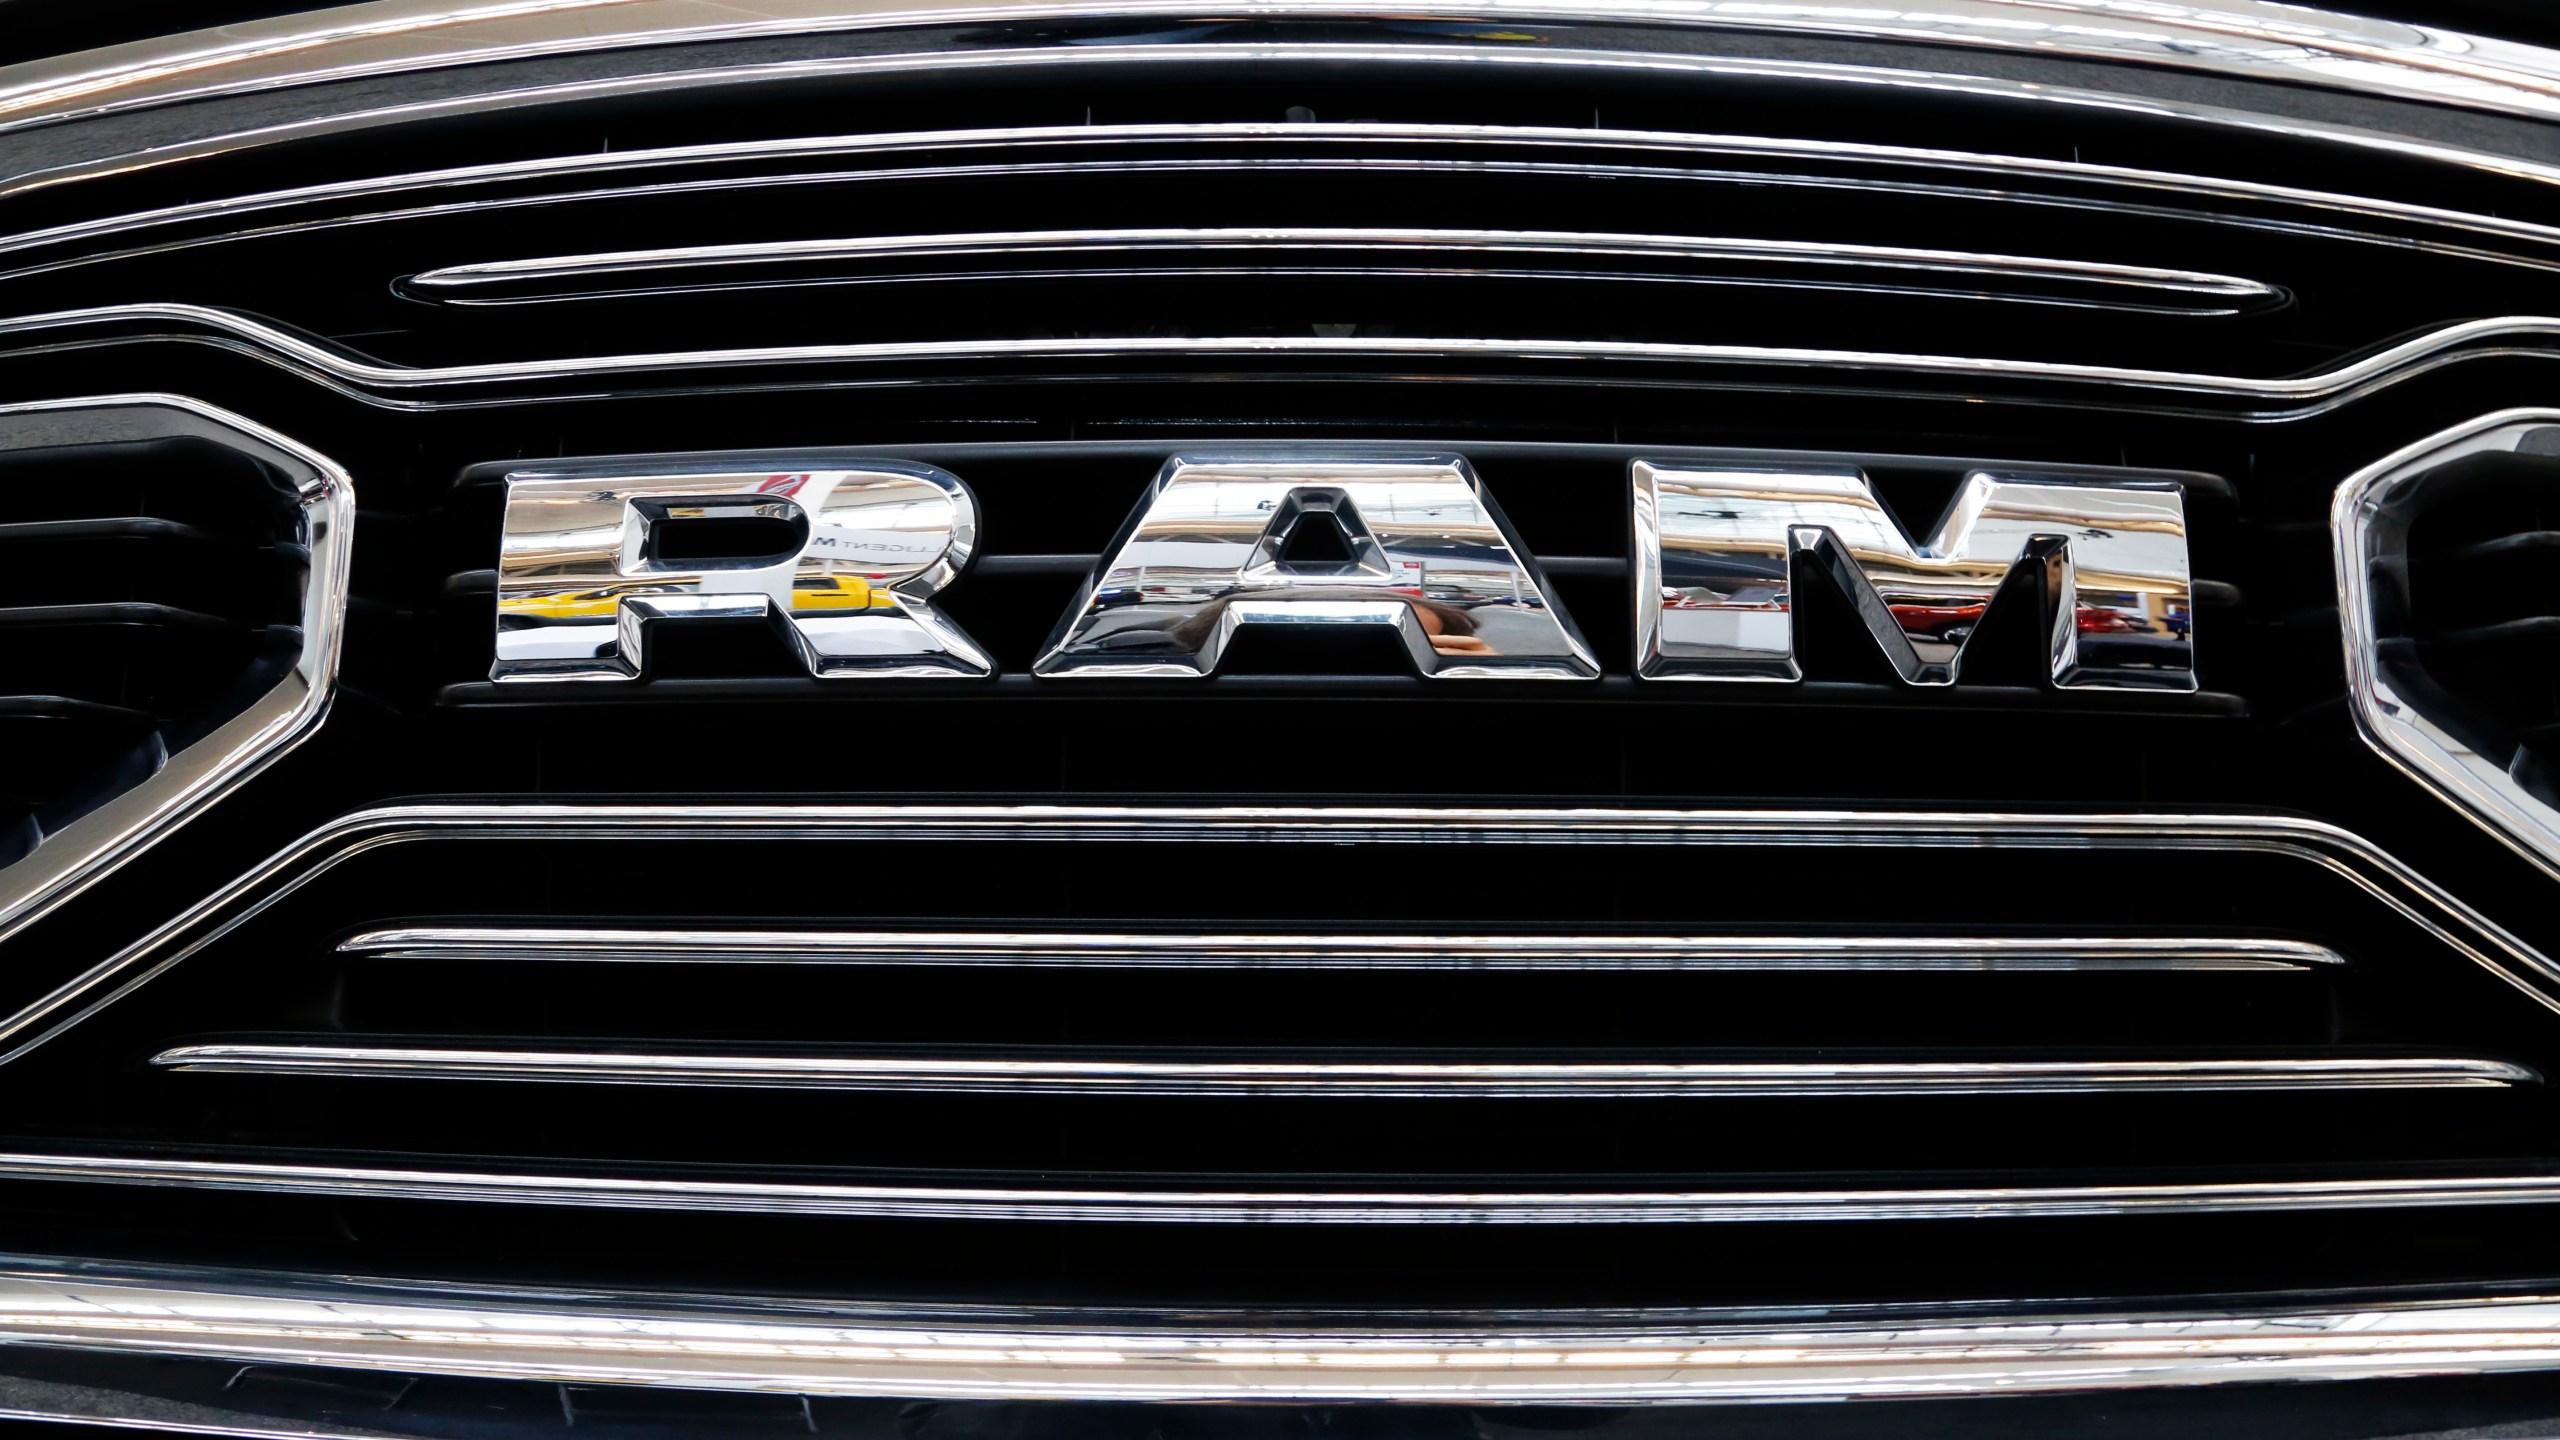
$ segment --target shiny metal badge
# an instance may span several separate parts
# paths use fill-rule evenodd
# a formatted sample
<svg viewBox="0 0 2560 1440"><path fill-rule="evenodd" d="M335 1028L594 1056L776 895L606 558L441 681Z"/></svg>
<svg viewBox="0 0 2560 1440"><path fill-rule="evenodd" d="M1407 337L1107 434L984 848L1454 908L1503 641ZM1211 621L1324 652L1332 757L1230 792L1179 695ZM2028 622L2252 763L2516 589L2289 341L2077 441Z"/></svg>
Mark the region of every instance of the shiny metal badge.
<svg viewBox="0 0 2560 1440"><path fill-rule="evenodd" d="M1393 627L1421 675L1442 679L1584 679L1600 668L1465 461L1452 455L1405 458L1174 458L1165 466L1110 557L1033 667L1042 676L1191 677L1213 675L1233 634L1248 624ZM1291 551L1314 526L1328 527L1336 559L1291 559Z"/></svg>
<svg viewBox="0 0 2560 1440"><path fill-rule="evenodd" d="M812 674L822 677L981 677L993 671L980 647L932 609L930 598L962 573L976 540L975 501L958 478L932 467L887 461L831 470L819 458L804 469L718 469L652 474L600 471L525 472L509 475L498 584L495 680L631 680L641 675L647 622L695 617L773 617ZM671 561L658 558L664 528L687 520L781 520L797 527L797 548L777 555Z"/></svg>
<svg viewBox="0 0 2560 1440"><path fill-rule="evenodd" d="M2052 680L2062 687L2194 691L2190 568L2182 491L2173 480L2086 483L2072 478L1977 472L1968 476L1933 535L1915 547L1855 468L1682 468L1639 461L1632 466L1636 567L1637 671L1654 680L1796 681L1791 574L1803 556L1846 595L1906 683L1953 683L1969 640L2008 575L2022 563L2043 567Z"/></svg>

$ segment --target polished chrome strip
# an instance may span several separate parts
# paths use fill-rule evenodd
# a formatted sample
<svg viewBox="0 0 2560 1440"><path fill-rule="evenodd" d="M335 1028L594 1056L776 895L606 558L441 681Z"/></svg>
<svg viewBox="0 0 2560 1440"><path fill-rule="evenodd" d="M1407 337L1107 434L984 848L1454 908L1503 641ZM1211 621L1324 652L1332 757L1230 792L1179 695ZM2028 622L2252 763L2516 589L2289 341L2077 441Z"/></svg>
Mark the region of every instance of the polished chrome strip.
<svg viewBox="0 0 2560 1440"><path fill-rule="evenodd" d="M1783 6L1731 5L1708 0L1473 0L1420 12L1382 9L1372 0L1257 0L1250 17L1494 24L1625 24L1917 42L2199 70L2232 79L2269 80L2538 118L2560 114L2560 57L2541 47L2261 0L2144 0L1934 0L1924 9L1898 9L1861 0L1800 0ZM0 69L0 129L143 106L415 70L635 47L930 25L997 26L1059 20L1194 20L1200 12L1175 0L1013 0L761 0L753 16L684 0L378 0L368 4L154 39Z"/></svg>
<svg viewBox="0 0 2560 1440"><path fill-rule="evenodd" d="M63 1182L349 1198L698 1212L1026 1222L1382 1224L1673 1224L1888 1221L2395 1209L2560 1203L2560 1173L2358 1179L1813 1189L1649 1190L1265 1190L877 1183L579 1175L443 1169L420 1165L327 1164L59 1153L0 1153L0 1181Z"/></svg>
<svg viewBox="0 0 2560 1440"><path fill-rule="evenodd" d="M25 428L37 432L9 448L81 444L138 436L192 435L253 448L296 486L302 512L300 540L309 550L309 571L301 606L299 647L274 683L229 720L172 755L149 777L48 834L25 857L0 870L0 940L14 934L139 854L298 744L320 725L333 696L346 600L350 530L355 512L350 478L334 461L243 417L185 397L160 394L120 394L0 406L0 428ZM119 428L111 412L139 414L136 424Z"/></svg>
<svg viewBox="0 0 2560 1440"><path fill-rule="evenodd" d="M2560 245L2560 228L2525 220L2275 184L2041 157L1759 136L1558 127L1314 122L1302 124L1251 124L1048 126L788 138L567 155L389 175L199 201L0 235L0 254L86 240L190 221L231 219L298 205L518 181L741 162L866 157L1003 149L1087 150L1169 144L1496 147L1694 157L1815 160L1898 169L1924 168L1979 172L1988 180L2027 178L2125 187L2208 199L2257 201L2321 212L2455 229L2541 247ZM2558 187L2560 168L2349 131L2322 139ZM990 165L853 172L874 177L1044 173L1040 165ZM76 168L20 176L0 184L0 199L89 177L91 170ZM648 190L727 189L774 183L770 176L658 183ZM1262 56L1262 49L1137 46L1137 57L1161 60L1167 51ZM2044 103L2110 103L2105 98L2035 88L2020 94ZM96 174L124 174L140 163L169 163L168 151L99 164ZM1546 170L1673 175L1698 173L1552 164ZM1330 163L1375 169L1395 162L1373 154L1347 154ZM477 203L525 203L511 198L388 212L388 217L440 213ZM2296 228L2364 239L2362 233L2295 221ZM1987 199L2037 199L2005 190L1964 192ZM1479 159L1453 162L1464 169L1498 168L1495 161ZM1276 157L1241 162L1261 167L1289 163ZM1166 161L1167 166L1197 168L1203 161ZM630 192L572 192L566 199ZM1498 52L1487 59L1522 63Z"/></svg>
<svg viewBox="0 0 2560 1440"><path fill-rule="evenodd" d="M1535 1098L1785 1098L2214 1091L2219 1092L2503 1087L2540 1082L2534 1070L2507 1062L2461 1058L2300 1057L2275 1059L1722 1062L1393 1062L972 1058L899 1054L774 1054L650 1053L305 1043L207 1043L173 1047L152 1057L153 1066L174 1071L396 1079L592 1083L913 1093L998 1093L1044 1095Z"/></svg>
<svg viewBox="0 0 2560 1440"><path fill-rule="evenodd" d="M2492 413L2417 441L2349 477L2336 491L2330 515L2350 707L2366 742L2401 771L2542 869L2560 877L2560 813L2518 781L2504 761L2481 753L2462 737L2417 708L2394 680L2395 667L2383 657L2376 613L2386 590L2406 591L2405 557L2378 537L2386 510L2400 489L2438 466L2467 454L2507 450L2560 424L2560 410L2518 409Z"/></svg>
<svg viewBox="0 0 2560 1440"><path fill-rule="evenodd" d="M2560 1301L2531 1295L2360 1304L2329 1295L2270 1305L2120 1312L1991 1305L1842 1307L1788 1312L1545 1311L1496 1316L1385 1312L1113 1312L1084 1309L953 1308L602 1293L502 1292L243 1271L179 1271L12 1257L0 1273L0 1343L234 1362L518 1380L917 1398L1581 1404L1965 1395L2265 1381L2489 1374L2560 1366Z"/></svg>
<svg viewBox="0 0 2560 1440"><path fill-rule="evenodd" d="M1306 357L1753 365L2091 385L2255 401L2318 401L2385 384L2443 363L2459 353L2552 355L2548 342L2560 339L2560 318L2512 316L2453 324L2315 374L2274 379L2061 362L1780 347L1599 340L1293 336L1042 338L829 344L618 355L436 367L391 365L224 310L187 304L139 303L0 319L0 335L137 324L168 324L206 329L271 362L314 377L381 391L484 387L567 379L590 381L653 372L831 364L904 364L1032 359L1126 359L1143 356Z"/></svg>
<svg viewBox="0 0 2560 1440"><path fill-rule="evenodd" d="M2290 971L2345 964L2344 957L2324 945L2276 938L1795 936L1256 934L1195 933L683 930L532 926L418 926L362 932L340 943L339 951L384 959L644 963L791 963L1217 968L1484 969L1791 971Z"/></svg>
<svg viewBox="0 0 2560 1440"><path fill-rule="evenodd" d="M1366 806L740 805L416 804L351 812L303 837L122 950L0 1021L1 1063L17 1058L180 962L242 922L350 858L388 846L444 837L568 841L678 837L1052 843L1555 845L1714 847L1779 844L1815 849L1852 846L2166 852L2194 850L2276 854L2332 872L2546 1007L2560 1011L2560 965L2365 838L2318 820L2277 814L2119 813L2041 815L2011 812Z"/></svg>
<svg viewBox="0 0 2560 1440"><path fill-rule="evenodd" d="M782 265L989 257L1332 253L1603 258L1900 272L1972 286L2044 285L2128 292L2122 301L2219 314L2284 298L2283 289L2241 277L2176 269L2053 258L1827 242L1656 234L1367 227L1235 227L1071 230L892 235L631 250L463 264L425 271L403 282L411 293L452 303L498 304L666 287L668 271L714 272L693 285L712 288L765 283L761 270ZM1990 295L2047 295L2045 290L1991 290ZM1415 263L1399 257L1389 269Z"/></svg>
<svg viewBox="0 0 2560 1440"><path fill-rule="evenodd" d="M2560 1301L2528 1294L2425 1303L2306 1298L2286 1305L2112 1313L1994 1305L1848 1307L1783 1313L1552 1311L1495 1316L1384 1312L1114 1312L1072 1309L951 1308L594 1293L502 1292L254 1272L147 1270L68 1261L11 1258L0 1276L0 1343L425 1375L919 1398L1583 1404L1966 1395L2263 1381L2489 1374L2560 1366Z"/></svg>

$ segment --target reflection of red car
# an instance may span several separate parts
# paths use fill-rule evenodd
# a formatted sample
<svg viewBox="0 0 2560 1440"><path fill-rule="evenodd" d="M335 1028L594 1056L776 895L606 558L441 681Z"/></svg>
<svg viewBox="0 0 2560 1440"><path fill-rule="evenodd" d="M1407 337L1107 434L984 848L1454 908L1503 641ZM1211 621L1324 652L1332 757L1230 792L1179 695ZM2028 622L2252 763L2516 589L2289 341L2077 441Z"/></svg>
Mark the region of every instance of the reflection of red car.
<svg viewBox="0 0 2560 1440"><path fill-rule="evenodd" d="M2151 627L2146 623L2138 623L2118 611L2083 605L2077 608L2075 616L2076 629L2083 634L2116 634L2149 633Z"/></svg>
<svg viewBox="0 0 2560 1440"><path fill-rule="evenodd" d="M1985 610L1985 605L1945 605L1891 604L1888 608L1905 634L1925 634L1944 640L1959 640L1978 623Z"/></svg>

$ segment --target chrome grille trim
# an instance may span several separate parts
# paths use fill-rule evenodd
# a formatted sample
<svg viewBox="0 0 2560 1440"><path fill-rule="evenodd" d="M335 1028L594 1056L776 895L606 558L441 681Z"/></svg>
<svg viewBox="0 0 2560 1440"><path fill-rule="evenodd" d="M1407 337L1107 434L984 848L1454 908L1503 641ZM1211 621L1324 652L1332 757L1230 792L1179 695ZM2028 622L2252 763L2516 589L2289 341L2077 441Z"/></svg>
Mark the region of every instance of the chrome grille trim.
<svg viewBox="0 0 2560 1440"><path fill-rule="evenodd" d="M634 47L932 25L990 25L1063 20L1189 18L1198 13L1174 0L1117 0L1100 7L1043 0L769 0L759 18L709 18L685 0L380 0L372 5L242 24L0 69L0 130L187 100L452 66ZM1602 23L1904 41L2164 66L2540 118L2560 114L2560 57L2540 47L2257 0L2144 4L2135 19L2109 0L1937 0L1926 10L1893 10L1842 0L1814 0L1773 10L1670 0L1471 0L1430 13L1448 21ZM1367 0L1264 0L1255 18L1410 19Z"/></svg>
<svg viewBox="0 0 2560 1440"><path fill-rule="evenodd" d="M1988 178L2029 177L2226 200L2265 201L2329 215L2345 214L2460 230L2534 246L2560 246L2560 228L2526 220L2263 182L2030 156L1759 136L1529 126L1312 122L1020 127L761 140L571 155L412 172L205 200L0 235L0 253L66 244L170 224L226 218L299 205L558 176L594 176L664 166L694 166L736 161L896 155L943 150L1246 142L1530 147L1696 156L1769 157L1981 172ZM2560 167L2352 132L2323 138L2536 183L2560 186ZM46 171L0 182L0 200L86 178L87 171ZM1266 56L1268 51L1168 46L1140 48L1131 59L1162 58L1169 50L1191 59ZM1060 166L1015 165L851 173L905 175L1046 173ZM792 182L787 177L651 184L650 193ZM1684 175L1721 173L1558 164L1541 173ZM498 205L607 197L636 190L591 190L522 201L507 197L469 203ZM98 174L129 174L136 163L171 163L163 151L97 166ZM2051 198L2014 192L1914 187L2036 204ZM1373 51L1337 56L1331 47L1309 45L1290 50L1331 59L1387 58ZM2305 219L2291 224L2303 232L2374 238ZM2019 90L2018 98L2071 103L2069 91ZM444 213L451 205L379 213L368 220ZM1378 156L1359 156L1333 162L1367 167L1390 163ZM1243 163L1264 167L1288 163L1276 159ZM1520 59L1496 52L1478 59Z"/></svg>
<svg viewBox="0 0 2560 1440"><path fill-rule="evenodd" d="M2560 1203L2560 1173L2061 1185L1964 1185L1845 1189L1477 1190L1454 1184L1433 1190L1158 1189L674 1178L438 1169L425 1165L328 1164L41 1152L0 1152L0 1181L57 1182L365 1199L718 1213L1023 1222L1387 1225L1488 1224L1686 1224L1856 1222L2375 1210Z"/></svg>
<svg viewBox="0 0 2560 1440"><path fill-rule="evenodd" d="M1113 840L1160 843L1659 844L1706 847L1775 842L1814 848L1890 843L1961 848L2212 850L2280 854L2315 864L2346 880L2547 1008L2560 1011L2560 965L2365 838L2325 822L2296 816L2120 813L2061 815L1909 811L1315 807L593 805L409 805L353 812L310 833L129 946L0 1021L1 1064L17 1058L144 983L344 860L382 847L442 836L534 838L752 835L897 839Z"/></svg>
<svg viewBox="0 0 2560 1440"><path fill-rule="evenodd" d="M720 369L1035 359L1131 359L1150 356L1307 357L1642 363L1898 372L1911 375L2070 384L2254 402L2335 402L2473 354L2552 355L2560 318L2515 316L2452 324L2322 372L2294 377L2255 378L2059 362L1753 346L1588 340L1297 336L1052 338L840 344L618 355L436 367L394 366L224 310L191 304L137 303L0 319L0 336L123 325L171 324L214 332L170 337L224 344L294 372L368 392L463 391L552 380L599 381L618 376Z"/></svg>
<svg viewBox="0 0 2560 1440"><path fill-rule="evenodd" d="M1503 257L1539 256L1768 265L1804 273L1786 282L1863 289L1898 288L2054 303L2223 315L2284 298L2282 288L2239 276L2048 257L1741 237L1563 231L1275 226L1207 229L1115 229L887 235L616 251L470 263L427 270L401 282L414 295L450 304L509 305L593 295L755 287L774 267L799 263L1077 256L1229 257L1244 254L1368 254L1378 273L1451 272L1665 280L1730 278L1731 272L1494 270ZM1184 272L1200 262L1148 268L1127 260L1115 267L1032 270L1042 279ZM1218 259L1201 266L1219 273L1273 273L1273 266ZM1823 278L1824 271L1876 271L1908 278L1887 282ZM893 271L879 278L910 281L933 276Z"/></svg>
<svg viewBox="0 0 2560 1440"><path fill-rule="evenodd" d="M891 1093L1000 1093L1038 1095L1534 1098L1703 1098L2303 1091L2505 1087L2540 1083L2535 1071L2509 1062L2462 1058L2303 1057L2251 1059L1663 1062L1329 1061L976 1058L881 1054L755 1055L295 1042L274 1044L221 1042L171 1047L149 1063L169 1071L277 1076L806 1089Z"/></svg>
<svg viewBox="0 0 2560 1440"><path fill-rule="evenodd" d="M2519 1371L2560 1365L2560 1302L2530 1294L2360 1304L2333 1297L2112 1313L2049 1307L1857 1307L1783 1314L1550 1312L1486 1316L957 1309L587 1293L501 1292L238 1271L173 1271L12 1257L0 1279L0 1344L496 1379L932 1398L1607 1403L1884 1397Z"/></svg>
<svg viewBox="0 0 2560 1440"><path fill-rule="evenodd" d="M2042 970L2285 971L2344 965L2345 957L2323 945L2279 938L2061 937L1484 935L1466 936L1193 933L677 930L526 926L420 926L362 932L339 943L338 951L382 959L666 963L786 963L1218 968L1491 969L1810 971L2033 971Z"/></svg>

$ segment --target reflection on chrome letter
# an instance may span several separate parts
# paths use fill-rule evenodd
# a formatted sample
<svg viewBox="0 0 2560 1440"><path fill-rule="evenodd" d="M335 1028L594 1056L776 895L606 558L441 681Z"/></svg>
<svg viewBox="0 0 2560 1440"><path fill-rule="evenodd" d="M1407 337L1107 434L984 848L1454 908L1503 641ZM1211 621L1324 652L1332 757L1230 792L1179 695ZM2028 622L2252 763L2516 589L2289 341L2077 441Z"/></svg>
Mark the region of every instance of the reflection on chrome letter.
<svg viewBox="0 0 2560 1440"><path fill-rule="evenodd" d="M1035 666L1035 674L1055 676L1204 676L1214 673L1233 633L1244 624L1393 626L1420 674L1436 678L1582 679L1597 676L1599 668L1464 460L1456 457L1231 459L1176 457L1167 464L1116 549Z"/></svg>
<svg viewBox="0 0 2560 1440"><path fill-rule="evenodd" d="M820 455L791 468L718 462L717 466L636 474L628 467L510 474L498 582L495 680L629 680L641 675L645 621L686 617L772 617L811 672L820 677L978 677L992 672L979 647L932 610L929 598L959 575L975 542L975 504L958 478L927 466L866 461L859 468L829 469ZM690 521L779 521L782 540L752 555L662 559L670 528Z"/></svg>
<svg viewBox="0 0 2560 1440"><path fill-rule="evenodd" d="M2194 691L2189 562L2181 488L2170 479L2087 483L2073 478L1976 472L1968 476L1931 538L1916 548L1854 468L1677 468L1638 461L1631 471L1636 532L1637 672L1648 679L1796 681L1791 575L1797 557L1808 560L1848 598L1906 682L1943 685L1955 681L1966 644L2010 572L2023 563L2043 567L2052 680L2064 687Z"/></svg>

